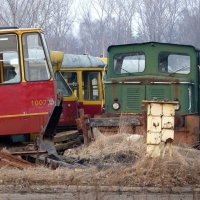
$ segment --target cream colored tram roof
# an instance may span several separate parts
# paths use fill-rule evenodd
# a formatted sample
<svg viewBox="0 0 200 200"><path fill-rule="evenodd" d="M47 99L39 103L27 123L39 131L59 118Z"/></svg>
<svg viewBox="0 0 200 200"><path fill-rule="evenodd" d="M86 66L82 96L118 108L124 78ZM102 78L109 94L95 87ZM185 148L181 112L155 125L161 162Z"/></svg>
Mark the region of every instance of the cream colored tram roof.
<svg viewBox="0 0 200 200"><path fill-rule="evenodd" d="M106 65L106 63L102 61L99 57L96 57L88 55L83 55L69 54L65 54L64 57L63 62L61 68L104 68Z"/></svg>

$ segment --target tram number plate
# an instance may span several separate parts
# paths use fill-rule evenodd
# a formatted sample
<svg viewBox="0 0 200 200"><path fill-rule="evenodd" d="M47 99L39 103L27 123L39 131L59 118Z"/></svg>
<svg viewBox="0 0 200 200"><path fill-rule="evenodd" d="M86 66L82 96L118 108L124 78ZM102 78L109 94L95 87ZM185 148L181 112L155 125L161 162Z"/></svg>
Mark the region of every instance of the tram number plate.
<svg viewBox="0 0 200 200"><path fill-rule="evenodd" d="M31 102L32 106L45 106L47 104L47 100L32 100Z"/></svg>

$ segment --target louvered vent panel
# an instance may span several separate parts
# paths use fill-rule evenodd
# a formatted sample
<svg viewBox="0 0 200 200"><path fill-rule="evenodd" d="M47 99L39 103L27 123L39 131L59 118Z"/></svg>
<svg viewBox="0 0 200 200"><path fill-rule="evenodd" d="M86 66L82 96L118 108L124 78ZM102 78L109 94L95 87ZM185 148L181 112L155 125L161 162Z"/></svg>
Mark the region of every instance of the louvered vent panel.
<svg viewBox="0 0 200 200"><path fill-rule="evenodd" d="M158 100L164 100L165 98L163 97L165 97L164 93L164 89L151 89L150 94L151 101L155 96Z"/></svg>
<svg viewBox="0 0 200 200"><path fill-rule="evenodd" d="M135 88L127 88L126 93L126 111L131 112L140 112L141 108L141 101L140 94L140 90Z"/></svg>

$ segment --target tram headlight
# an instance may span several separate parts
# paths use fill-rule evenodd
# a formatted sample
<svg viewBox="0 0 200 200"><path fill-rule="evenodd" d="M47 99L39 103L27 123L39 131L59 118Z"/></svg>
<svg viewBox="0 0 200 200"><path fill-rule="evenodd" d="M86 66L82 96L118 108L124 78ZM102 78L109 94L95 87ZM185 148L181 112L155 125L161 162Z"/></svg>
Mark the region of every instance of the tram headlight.
<svg viewBox="0 0 200 200"><path fill-rule="evenodd" d="M112 106L112 107L114 110L118 110L120 108L120 104L118 102L114 102Z"/></svg>

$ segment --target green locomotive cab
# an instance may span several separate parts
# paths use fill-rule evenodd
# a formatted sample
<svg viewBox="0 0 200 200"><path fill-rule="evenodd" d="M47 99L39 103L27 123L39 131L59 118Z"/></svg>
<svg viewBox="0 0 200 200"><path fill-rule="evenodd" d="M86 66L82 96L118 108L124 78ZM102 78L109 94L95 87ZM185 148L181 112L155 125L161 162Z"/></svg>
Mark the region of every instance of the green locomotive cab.
<svg viewBox="0 0 200 200"><path fill-rule="evenodd" d="M113 45L108 48L108 70L107 77L105 81L105 113L108 113L113 116L120 116L125 115L130 117L137 116L142 116L142 100L153 100L176 101L178 103L175 108L176 113L175 118L175 143L186 143L192 145L199 144L199 92L199 53L200 51L193 46L187 45L182 45L166 43L148 42L146 43L140 43L120 45ZM140 126L137 126L132 128L136 133Z"/></svg>

